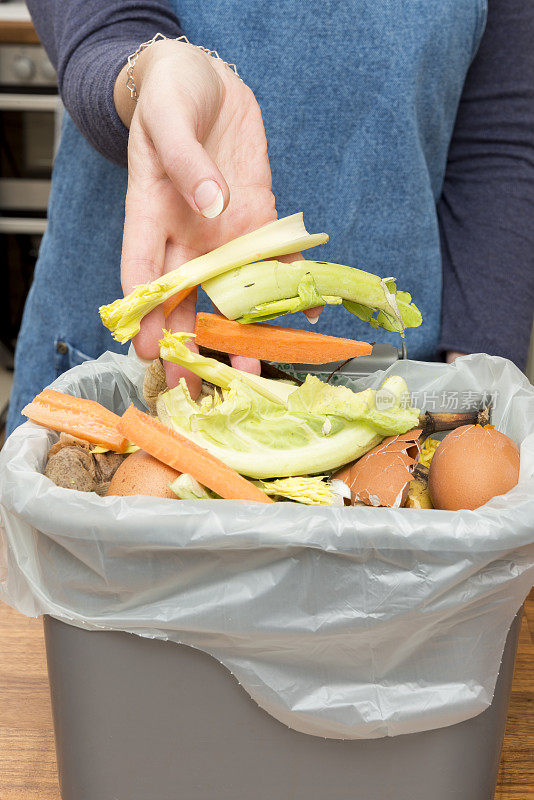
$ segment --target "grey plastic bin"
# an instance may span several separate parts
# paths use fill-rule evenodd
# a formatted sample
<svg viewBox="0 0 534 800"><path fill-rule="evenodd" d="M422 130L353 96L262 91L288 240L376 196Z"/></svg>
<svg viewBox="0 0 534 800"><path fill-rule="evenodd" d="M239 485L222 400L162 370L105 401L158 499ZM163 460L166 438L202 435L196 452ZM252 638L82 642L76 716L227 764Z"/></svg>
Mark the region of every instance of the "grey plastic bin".
<svg viewBox="0 0 534 800"><path fill-rule="evenodd" d="M494 795L520 625L520 613L510 628L492 705L483 713L465 722L436 730L399 737L352 741L327 740L290 730L256 706L228 671L210 656L189 647L118 632L93 632L74 627L45 616L46 643L62 800L430 800L491 800Z"/></svg>

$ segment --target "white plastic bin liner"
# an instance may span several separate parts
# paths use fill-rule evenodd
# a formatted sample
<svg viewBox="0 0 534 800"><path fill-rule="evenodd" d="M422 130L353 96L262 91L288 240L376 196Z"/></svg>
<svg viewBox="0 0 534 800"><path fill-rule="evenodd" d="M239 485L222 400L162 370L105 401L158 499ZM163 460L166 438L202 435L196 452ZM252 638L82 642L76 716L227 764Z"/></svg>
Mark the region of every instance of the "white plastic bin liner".
<svg viewBox="0 0 534 800"><path fill-rule="evenodd" d="M504 359L475 354L458 360L454 365L403 362L352 385L356 388L377 387L386 374L401 374L428 407L451 409L475 403L477 391L494 396L494 424L521 445L520 484L507 495L493 500L481 510L457 512L363 508L313 508L285 503L261 506L234 501L175 501L148 497L106 498L57 487L42 474L48 448L57 436L29 422L13 433L0 455L2 522L0 557L0 597L30 617L46 613L82 628L119 630L183 643L208 652L226 666L264 710L297 731L333 738L370 738L416 732L454 724L482 712L491 702L508 628L532 584L534 561L534 389L518 369ZM139 404L142 367L132 359L109 354L64 374L53 387L97 400L121 414L132 399Z"/></svg>

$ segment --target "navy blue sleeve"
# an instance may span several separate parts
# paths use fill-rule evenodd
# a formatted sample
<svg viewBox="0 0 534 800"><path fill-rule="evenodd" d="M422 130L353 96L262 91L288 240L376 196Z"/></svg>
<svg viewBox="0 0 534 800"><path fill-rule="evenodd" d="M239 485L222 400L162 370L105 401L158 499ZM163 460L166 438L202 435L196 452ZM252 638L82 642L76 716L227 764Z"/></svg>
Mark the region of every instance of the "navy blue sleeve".
<svg viewBox="0 0 534 800"><path fill-rule="evenodd" d="M60 0L28 0L28 5L36 30L57 72L60 93L66 109L87 140L103 155L121 166L127 166L128 131L117 114L113 100L114 83L127 58L141 43L150 39L159 31L171 39L182 35L179 23L167 0Z"/></svg>
<svg viewBox="0 0 534 800"><path fill-rule="evenodd" d="M534 2L522 0L489 0L488 21L481 45L467 77L450 148L442 196L438 206L443 262L443 303L440 353L450 350L488 353L508 357L524 370L526 364L534 309Z"/></svg>

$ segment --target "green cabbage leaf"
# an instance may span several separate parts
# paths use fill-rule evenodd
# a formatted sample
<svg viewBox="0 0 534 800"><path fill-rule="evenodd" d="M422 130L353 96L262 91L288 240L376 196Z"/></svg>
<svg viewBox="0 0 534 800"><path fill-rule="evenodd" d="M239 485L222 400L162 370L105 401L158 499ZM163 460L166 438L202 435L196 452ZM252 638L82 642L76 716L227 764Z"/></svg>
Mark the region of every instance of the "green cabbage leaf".
<svg viewBox="0 0 534 800"><path fill-rule="evenodd" d="M157 413L162 422L203 447L241 474L251 478L261 479L321 475L355 460L377 444L386 436L406 432L418 424L418 410L410 407L407 385L398 375L388 378L377 392L370 389L357 393L346 387L329 385L310 375L300 388L277 381L267 381L284 390L265 389L267 379L258 379L189 351L185 344L187 334L165 334L162 356L184 366L221 387L212 395L204 396L198 403L191 398L185 380L181 380L178 386L161 394L158 400Z"/></svg>

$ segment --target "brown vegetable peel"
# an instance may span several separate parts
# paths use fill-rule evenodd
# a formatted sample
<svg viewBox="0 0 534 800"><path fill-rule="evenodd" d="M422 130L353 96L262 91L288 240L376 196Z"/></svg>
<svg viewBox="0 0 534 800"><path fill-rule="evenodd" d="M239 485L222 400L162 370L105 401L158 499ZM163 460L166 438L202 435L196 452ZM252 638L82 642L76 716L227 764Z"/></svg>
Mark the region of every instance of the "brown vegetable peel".
<svg viewBox="0 0 534 800"><path fill-rule="evenodd" d="M124 459L124 455L109 451L102 453L92 453L91 443L62 432L58 441L49 449L45 475L53 481L57 486L87 492L93 491L101 496L105 495L113 475Z"/></svg>
<svg viewBox="0 0 534 800"><path fill-rule="evenodd" d="M491 414L491 406L486 406L482 409L478 408L474 408L466 412L432 412L428 411L420 416L419 421L419 426L422 430L420 438L424 439L436 432L452 430L467 424L473 424L484 425L490 422Z"/></svg>

